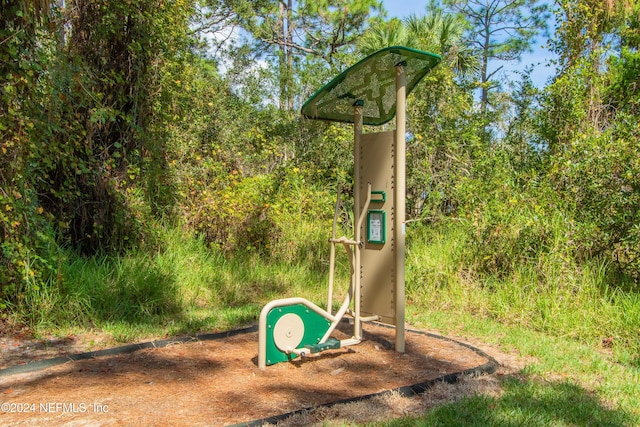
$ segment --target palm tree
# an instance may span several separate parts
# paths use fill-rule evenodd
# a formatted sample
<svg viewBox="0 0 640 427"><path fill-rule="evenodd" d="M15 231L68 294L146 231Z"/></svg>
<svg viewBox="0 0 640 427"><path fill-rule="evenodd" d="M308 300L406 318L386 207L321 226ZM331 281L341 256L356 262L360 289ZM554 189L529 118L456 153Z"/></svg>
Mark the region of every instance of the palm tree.
<svg viewBox="0 0 640 427"><path fill-rule="evenodd" d="M370 27L357 42L357 48L363 55L367 55L389 46L401 46L414 47L409 45L409 39L407 29L401 20L396 19L398 18L394 18L389 21L382 22L375 26Z"/></svg>
<svg viewBox="0 0 640 427"><path fill-rule="evenodd" d="M441 12L435 12L429 15L421 17L414 15L407 17L404 22L410 36L409 40L417 48L434 51L442 56L444 61L450 65L459 75L468 76L478 73L480 63L478 58L469 47L465 45L463 37L465 26L464 20L458 16L449 14L445 15Z"/></svg>
<svg viewBox="0 0 640 427"><path fill-rule="evenodd" d="M402 21L393 19L371 28L359 39L357 47L364 54L369 54L388 46L401 45L417 49L429 51L440 54L445 62L461 76L466 77L476 74L479 70L479 59L464 43L463 35L464 31L464 21L459 17L437 11L425 16L410 15Z"/></svg>

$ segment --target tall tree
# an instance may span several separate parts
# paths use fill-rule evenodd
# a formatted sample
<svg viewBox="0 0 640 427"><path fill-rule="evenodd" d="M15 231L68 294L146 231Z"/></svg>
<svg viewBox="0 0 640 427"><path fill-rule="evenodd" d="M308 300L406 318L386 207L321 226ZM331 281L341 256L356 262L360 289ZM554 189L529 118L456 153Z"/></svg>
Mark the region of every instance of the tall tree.
<svg viewBox="0 0 640 427"><path fill-rule="evenodd" d="M551 47L558 57L558 72L553 84L547 88L547 109L554 113L548 116L548 125L544 128L552 151L560 151L578 135L584 132L599 132L607 128L618 106L616 99L605 99L605 92L613 93L607 86L611 76L607 75L609 65L614 65L615 70L621 64L633 65L634 61L627 61L628 54L637 51L637 38L634 45L634 20L637 20L638 2L633 0L561 0L556 15L558 26ZM633 93L633 76L623 72L626 82L624 91L617 91L616 97L624 98L624 94ZM615 89L617 76L613 75Z"/></svg>
<svg viewBox="0 0 640 427"><path fill-rule="evenodd" d="M560 0L558 4L557 19L560 23L557 32L557 36L552 42L552 48L560 57L561 72L575 64L576 60L600 48L607 35L624 29L628 24L624 19L633 17L633 9L637 6L635 0Z"/></svg>
<svg viewBox="0 0 640 427"><path fill-rule="evenodd" d="M32 150L31 139L36 134L37 118L47 100L42 94L41 88L49 65L49 49L53 38L48 26L52 21L51 1L41 0L36 1L2 0L0 4L0 100L0 207L0 311L4 308L3 299L14 298L24 287L27 280L40 278L46 263L41 261L47 256L39 249L50 243L40 228L45 219L38 212L37 194L32 185L34 171L29 157Z"/></svg>
<svg viewBox="0 0 640 427"><path fill-rule="evenodd" d="M616 107L618 111L623 110L637 117L640 113L640 1L633 2L626 1L627 6L624 20L625 24L621 26L621 48L619 58L615 58L611 61L612 77L612 82L610 87L606 96L609 102Z"/></svg>
<svg viewBox="0 0 640 427"><path fill-rule="evenodd" d="M474 48L479 52L480 60L480 81L481 95L480 99L482 112L486 111L489 105L489 94L492 89L499 86L495 79L497 73L502 69L503 65L490 69L492 61L510 61L519 60L524 52L530 50L536 36L546 30L549 15L547 4L538 0L444 0L446 4L466 18L470 25L468 36Z"/></svg>
<svg viewBox="0 0 640 427"><path fill-rule="evenodd" d="M355 45L355 41L368 25L374 15L382 13L381 0L266 0L255 4L251 10L241 16L242 25L249 31L257 43L256 49L277 58L279 74L279 102L281 109L292 110L294 101L294 64L296 57L308 55L319 58L329 64L333 63L336 56L347 47Z"/></svg>
<svg viewBox="0 0 640 427"><path fill-rule="evenodd" d="M585 109L587 113L585 122L596 128L602 125L602 121L607 119L608 115L603 113L608 107L602 103L603 92L603 84L599 80L606 66L605 61L609 52L617 51L617 56L623 55L621 48L625 46L626 35L632 34L633 20L637 19L638 7L637 2L633 0L609 0L605 1L589 0L561 0L559 4L558 15L557 19L560 23L557 31L557 35L552 44L553 49L559 57L559 78L572 73L588 62L591 68L588 73L589 77L584 80L583 86L587 91L588 104Z"/></svg>
<svg viewBox="0 0 640 427"><path fill-rule="evenodd" d="M172 85L180 85L181 61L185 61L191 41L188 33L193 1L170 2L141 0L74 0L65 3L68 19L67 41L46 76L47 102L41 117L41 134L33 140L30 160L37 174L33 179L42 207L59 225L60 236L81 252L91 254L101 250L117 250L128 246L143 234L143 222L134 220L132 205L147 206L153 215L160 215L170 208L172 195L164 163L166 121L170 103L165 98ZM133 196L137 191L144 196L134 202Z"/></svg>

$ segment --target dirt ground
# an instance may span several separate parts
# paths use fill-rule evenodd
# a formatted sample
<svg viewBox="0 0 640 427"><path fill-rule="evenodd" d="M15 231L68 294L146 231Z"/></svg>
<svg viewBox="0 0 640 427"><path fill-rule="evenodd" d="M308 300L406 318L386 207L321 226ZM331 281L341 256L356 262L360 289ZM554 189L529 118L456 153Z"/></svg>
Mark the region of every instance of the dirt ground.
<svg viewBox="0 0 640 427"><path fill-rule="evenodd" d="M257 368L257 332L244 333L224 339L197 341L141 350L133 353L70 362L35 372L0 377L0 426L116 426L137 425L176 426L208 425L217 426L244 423L329 403L421 383L486 364L490 360L458 342L408 330L406 336L406 354L393 352L394 330L375 324L365 324L364 341L356 346L324 352L301 360L273 365L263 371ZM293 416L277 425L307 425L335 420L362 422L393 418L408 414L419 414L433 405L475 393L500 394L498 376L518 370L519 358L485 347L481 349L502 365L494 375L463 377L455 384L436 384L428 392L416 397L403 397L397 393L388 393L365 401L320 408ZM35 341L17 344L15 339L4 337L0 339L1 354L0 369L46 355L51 357L83 346L73 341L43 344ZM333 336L346 339L351 328L345 323Z"/></svg>

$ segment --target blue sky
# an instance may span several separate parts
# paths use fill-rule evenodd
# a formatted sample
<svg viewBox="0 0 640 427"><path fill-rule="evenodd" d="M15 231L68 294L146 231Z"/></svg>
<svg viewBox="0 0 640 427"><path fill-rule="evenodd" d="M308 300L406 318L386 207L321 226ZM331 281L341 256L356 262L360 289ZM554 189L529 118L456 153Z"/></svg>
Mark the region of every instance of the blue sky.
<svg viewBox="0 0 640 427"><path fill-rule="evenodd" d="M554 73L554 68L547 63L551 53L540 47L546 44L546 40L539 37L534 44L534 52L523 55L522 62L506 63L501 63L493 68L504 64L506 72L503 78L510 79L517 79L518 77L513 72L513 70L524 70L525 67L531 64L537 64L534 72L532 76L533 83L540 88L544 87L547 83L547 81ZM383 4L388 13L389 17L393 17L402 18L412 14L421 15L426 14L426 6L429 0L382 0ZM553 28L550 28L550 32L553 32Z"/></svg>
<svg viewBox="0 0 640 427"><path fill-rule="evenodd" d="M384 7L388 11L390 16L395 17L403 17L413 13L420 15L425 13L427 2L427 0L383 0Z"/></svg>

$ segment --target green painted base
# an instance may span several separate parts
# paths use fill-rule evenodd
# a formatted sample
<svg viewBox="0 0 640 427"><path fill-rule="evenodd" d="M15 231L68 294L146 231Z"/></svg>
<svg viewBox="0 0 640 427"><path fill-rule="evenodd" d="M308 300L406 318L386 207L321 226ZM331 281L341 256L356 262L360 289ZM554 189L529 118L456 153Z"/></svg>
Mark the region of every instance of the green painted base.
<svg viewBox="0 0 640 427"><path fill-rule="evenodd" d="M273 309L267 314L266 339L266 365L271 365L281 362L291 360L297 357L295 353L288 354L277 347L274 340L274 328L279 319L285 315L290 313L298 316L303 321L304 327L304 333L301 341L297 348L301 348L318 344L330 326L331 322L302 304L290 305L292 306L278 307Z"/></svg>

